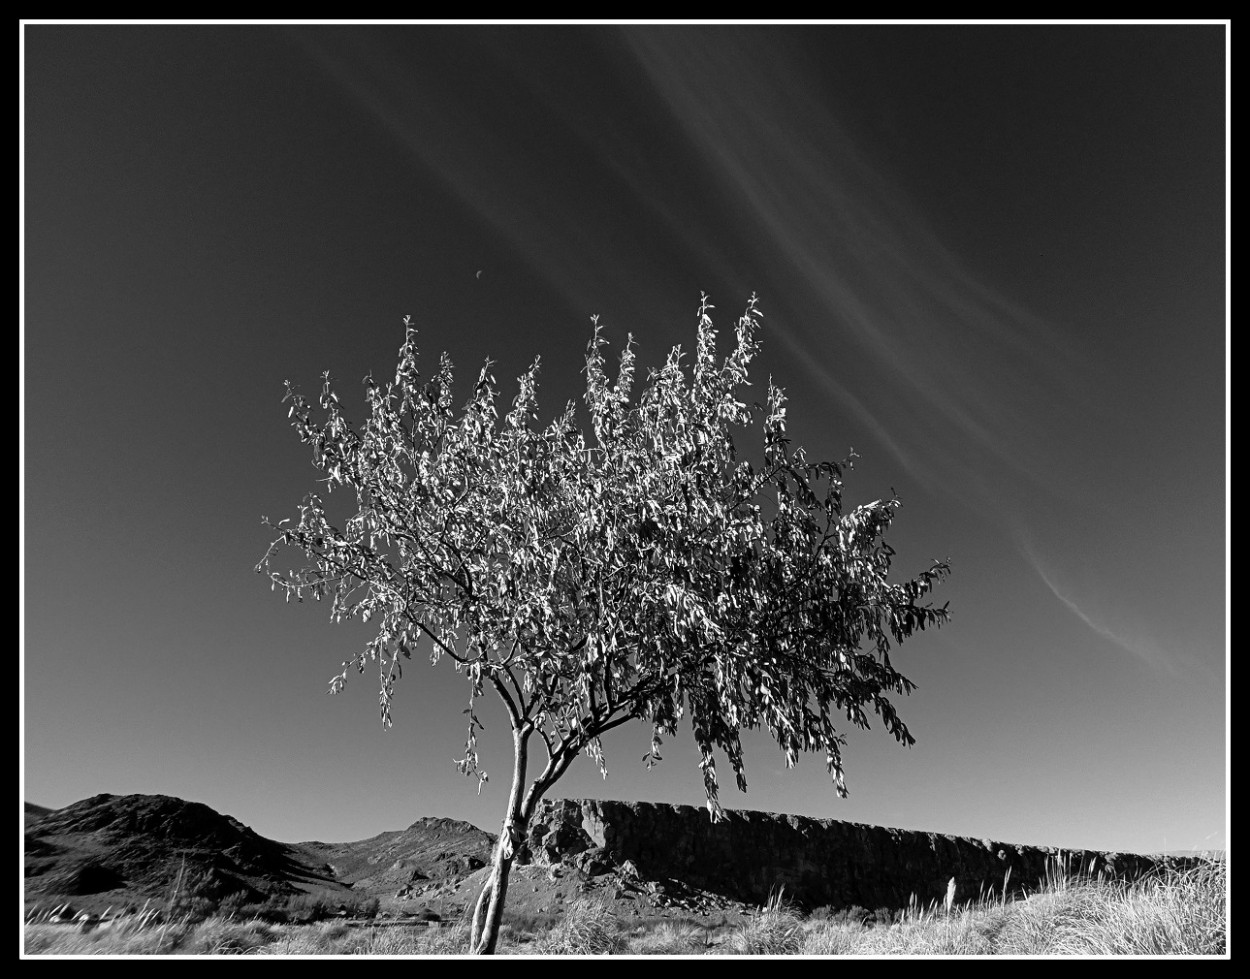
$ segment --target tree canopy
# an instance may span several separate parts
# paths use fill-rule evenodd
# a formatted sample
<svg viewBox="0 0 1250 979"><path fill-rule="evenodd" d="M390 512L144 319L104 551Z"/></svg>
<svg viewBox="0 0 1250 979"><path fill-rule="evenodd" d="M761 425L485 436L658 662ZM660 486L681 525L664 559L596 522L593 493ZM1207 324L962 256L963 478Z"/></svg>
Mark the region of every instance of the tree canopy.
<svg viewBox="0 0 1250 979"><path fill-rule="evenodd" d="M866 729L871 713L902 744L914 741L888 697L914 688L890 663L891 645L948 619L948 609L922 603L949 568L938 561L909 581L888 581L893 551L883 537L900 505L896 496L844 508L843 479L852 462L810 462L787 436L785 395L770 379L762 404L747 405L748 368L759 348L760 313L754 296L735 326L733 350L718 360L710 303L702 298L692 361L676 346L634 398L635 352L631 335L610 378L597 318L585 360L585 422L573 402L545 425L536 406L538 360L523 375L503 418L489 360L461 409L454 408L451 364L445 353L428 379L417 371L417 325L409 317L393 381L363 380L369 416L358 429L349 424L327 373L315 405L287 383L289 418L323 476L324 492L309 493L258 566L288 598L329 600L333 618L377 621L377 632L330 683L335 693L352 670L378 664L381 718L389 725L396 682L410 656L449 657L469 681L468 734L461 770L485 780L476 747L476 702L489 686L503 701L518 749L507 826L523 825L541 795L583 751L605 765L600 736L632 718L652 725L651 763L684 716L690 719L712 818L719 814L716 752L721 752L745 791L741 730L766 729L792 766L801 752L820 751L838 792L845 796L840 719ZM537 734L546 752L546 766L524 794L526 742ZM282 544L302 551L308 562L298 571L277 571L272 560ZM326 499L335 491L348 492L350 516L332 523ZM749 432L757 442L741 458L737 445Z"/></svg>

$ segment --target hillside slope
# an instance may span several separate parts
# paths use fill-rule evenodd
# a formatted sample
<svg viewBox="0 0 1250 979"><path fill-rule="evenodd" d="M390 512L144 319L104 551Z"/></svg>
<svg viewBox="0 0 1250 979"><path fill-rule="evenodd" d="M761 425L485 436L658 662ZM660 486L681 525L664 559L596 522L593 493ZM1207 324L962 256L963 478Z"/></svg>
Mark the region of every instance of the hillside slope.
<svg viewBox="0 0 1250 979"><path fill-rule="evenodd" d="M177 885L192 893L214 899L239 891L254 899L297 891L301 885L333 883L332 876L309 862L306 855L286 845L261 837L244 824L203 804L165 796L101 794L28 820L25 829L25 874L27 891L72 896L112 892L130 897L161 898Z"/></svg>
<svg viewBox="0 0 1250 979"><path fill-rule="evenodd" d="M495 838L466 822L430 817L419 819L404 830L385 832L366 840L344 843L309 842L289 844L267 839L239 821L202 804L167 796L101 794L54 811L27 804L25 828L25 889L29 900L75 899L79 904L117 905L169 900L175 893L216 900L235 893L252 902L306 892L359 897L392 897L398 892L412 893L413 885L456 885L488 863Z"/></svg>

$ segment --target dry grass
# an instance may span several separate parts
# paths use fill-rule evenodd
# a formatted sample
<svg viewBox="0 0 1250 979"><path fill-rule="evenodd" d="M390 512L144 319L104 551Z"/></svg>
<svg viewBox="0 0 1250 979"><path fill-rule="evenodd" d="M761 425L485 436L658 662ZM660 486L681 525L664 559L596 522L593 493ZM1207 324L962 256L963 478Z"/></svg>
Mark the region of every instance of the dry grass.
<svg viewBox="0 0 1250 979"><path fill-rule="evenodd" d="M604 955L621 954L626 949L626 937L621 934L614 916L602 903L580 897L567 907L562 918L550 932L531 943L525 950L529 954L554 955Z"/></svg>
<svg viewBox="0 0 1250 979"><path fill-rule="evenodd" d="M355 928L339 923L326 923L318 926L301 926L286 929L287 934L270 946L260 949L258 954L309 955L410 956L419 955L439 956L468 954L468 928L462 924L434 927L404 927L400 926Z"/></svg>
<svg viewBox="0 0 1250 979"><path fill-rule="evenodd" d="M709 947L708 930L694 922L654 922L630 932L603 904L585 899L573 901L553 926L534 934L525 923L507 925L500 935L499 954L678 956L710 954L795 956L876 956L1227 955L1227 864L1219 859L1183 873L1171 872L1131 884L1094 880L1056 870L1039 892L1022 901L984 900L951 907L911 907L898 924L874 927L855 922L807 919L777 894L750 920L728 931L717 945ZM309 925L274 925L255 920L212 918L196 924L187 918L160 923L149 915L134 915L88 929L34 919L24 930L27 955L297 955L442 956L467 954L468 930L464 924L434 927L350 927L341 921Z"/></svg>
<svg viewBox="0 0 1250 979"><path fill-rule="evenodd" d="M1227 863L1222 860L1205 863L1192 871L1150 878L1135 885L1082 883L1039 901L1038 915L1048 915L1054 929L1048 943L1047 954L1114 955L1221 955L1227 953Z"/></svg>
<svg viewBox="0 0 1250 979"><path fill-rule="evenodd" d="M157 924L145 916L134 916L89 929L84 929L76 925L45 923L26 925L24 946L26 954L86 955L157 955L182 954L185 942L198 927L185 920Z"/></svg>
<svg viewBox="0 0 1250 979"><path fill-rule="evenodd" d="M697 955L704 954L708 948L707 930L700 925L688 922L676 922L664 921L652 927L640 929L640 933L631 935L627 941L626 952L631 955Z"/></svg>
<svg viewBox="0 0 1250 979"><path fill-rule="evenodd" d="M1227 955L1227 864L1216 860L1186 872L1171 872L1130 884L1052 873L1043 890L1022 902L983 901L955 908L949 913L934 907L911 910L902 923L886 928L807 922L802 954L841 955L998 955L1027 956L1096 955Z"/></svg>
<svg viewBox="0 0 1250 979"><path fill-rule="evenodd" d="M786 903L782 892L773 895L757 915L732 932L727 941L717 948L721 954L744 955L794 955L800 953L804 944L802 915Z"/></svg>

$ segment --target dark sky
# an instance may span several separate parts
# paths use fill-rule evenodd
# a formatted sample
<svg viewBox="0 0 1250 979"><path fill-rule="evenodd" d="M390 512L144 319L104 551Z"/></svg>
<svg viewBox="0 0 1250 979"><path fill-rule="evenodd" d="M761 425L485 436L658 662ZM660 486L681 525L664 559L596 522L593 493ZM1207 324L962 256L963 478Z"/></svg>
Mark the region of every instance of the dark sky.
<svg viewBox="0 0 1250 979"><path fill-rule="evenodd" d="M447 662L404 676L392 731L382 731L369 674L328 699L326 682L369 635L367 626L332 626L321 607L286 606L252 570L271 539L260 518L291 516L317 476L280 403L286 378L311 394L329 369L351 416L363 421L361 377L393 371L406 313L417 317L428 365L445 349L457 365L460 398L488 355L504 387L541 353L540 405L550 416L576 395L593 313L616 348L633 332L643 369L692 341L701 291L710 295L723 336L756 292L766 324L753 378L787 387L792 436L815 459L860 455L846 491L851 504L898 493L904 504L890 534L900 577L949 558L952 624L904 644L893 661L920 688L898 708L919 742L908 752L879 730L852 733L846 759L850 800L839 800L814 757L789 772L766 736L747 738L747 795L726 789L724 804L1031 843L1144 851L1225 846L1227 804L1227 25L180 26L27 24L24 29L23 658L25 799L57 807L98 792L159 792L203 801L282 841L359 839L430 814L463 817L493 831L503 811L510 750L503 713L487 714L482 760L495 776L481 794L456 772L468 688ZM649 729L639 722L605 740L610 778L580 759L552 794L701 803L697 755L687 734L651 773L641 767Z"/></svg>

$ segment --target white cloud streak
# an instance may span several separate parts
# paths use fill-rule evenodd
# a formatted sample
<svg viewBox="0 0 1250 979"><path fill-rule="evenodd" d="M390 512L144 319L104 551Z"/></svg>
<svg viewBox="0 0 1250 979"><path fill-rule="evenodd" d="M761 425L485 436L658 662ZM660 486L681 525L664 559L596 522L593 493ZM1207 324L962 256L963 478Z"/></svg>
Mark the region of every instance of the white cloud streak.
<svg viewBox="0 0 1250 979"><path fill-rule="evenodd" d="M745 207L742 235L792 273L786 289L797 287L815 298L822 322L804 326L799 316L770 318L774 330L781 323L788 344L839 399L880 435L910 470L938 478L958 470L957 484L979 483L985 501L1000 503L1003 479L1044 485L1057 451L1051 434L1058 414L1077 414L1084 368L1060 329L976 279L926 226L923 217L862 152L813 85L767 46L767 35L751 35L751 47L734 53L732 40L720 35L715 45L700 44L700 37L655 31L623 34L657 92L705 160L709 182L719 185L726 200ZM881 402L870 402L865 379L832 380L830 352L850 340L889 385Z"/></svg>
<svg viewBox="0 0 1250 979"><path fill-rule="evenodd" d="M1140 629L1130 629L1118 624L1114 628L1107 623L1105 614L1090 610L1093 600L1083 599L1084 605L1078 603L1071 595L1071 589L1061 586L1054 571L1038 555L1031 541L1025 538L1019 542L1019 552L1051 592L1067 609L1096 634L1133 656L1149 667L1176 676L1182 675L1176 657Z"/></svg>
<svg viewBox="0 0 1250 979"><path fill-rule="evenodd" d="M550 137L568 138L688 254L693 267L746 283L764 295L767 327L831 399L901 464L912 479L971 490L980 505L1019 512L1006 486L1078 495L1080 491L1050 477L1061 466L1062 446L1056 444L1057 416L1079 418L1084 369L1058 328L976 279L926 226L922 216L867 158L812 81L786 65L768 33L715 33L622 28L616 33L651 85L636 97L670 116L689 144L669 180L658 180L652 159L622 132L591 140L570 94L545 88L519 65L496 60L482 68L505 73L530 108L541 106ZM412 70L363 32L342 34L332 47L307 30L295 35L310 55L425 167L495 230L576 309L595 311L604 283L624 281L630 294L648 289L622 254L646 252L647 243L627 236L609 244L617 229L592 229L576 208L552 206L555 177L500 165L518 151L473 113L475 102L457 95L428 99ZM704 223L688 199L695 186L702 200L733 216L731 233Z"/></svg>

